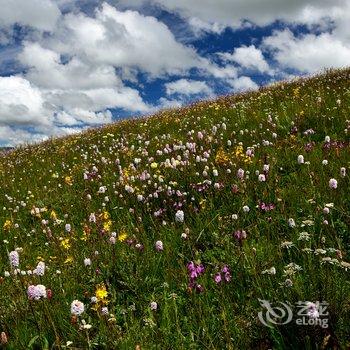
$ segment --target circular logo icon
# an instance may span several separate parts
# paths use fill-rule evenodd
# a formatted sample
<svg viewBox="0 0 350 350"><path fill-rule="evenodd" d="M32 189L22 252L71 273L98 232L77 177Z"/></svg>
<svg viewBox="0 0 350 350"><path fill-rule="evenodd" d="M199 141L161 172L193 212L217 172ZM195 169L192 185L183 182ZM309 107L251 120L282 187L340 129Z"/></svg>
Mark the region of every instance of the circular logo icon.
<svg viewBox="0 0 350 350"><path fill-rule="evenodd" d="M293 315L291 307L287 303L279 302L275 305L271 305L270 301L259 299L259 301L264 310L259 312L258 315L260 322L266 326L271 328L275 325L281 325L288 324L292 319Z"/></svg>

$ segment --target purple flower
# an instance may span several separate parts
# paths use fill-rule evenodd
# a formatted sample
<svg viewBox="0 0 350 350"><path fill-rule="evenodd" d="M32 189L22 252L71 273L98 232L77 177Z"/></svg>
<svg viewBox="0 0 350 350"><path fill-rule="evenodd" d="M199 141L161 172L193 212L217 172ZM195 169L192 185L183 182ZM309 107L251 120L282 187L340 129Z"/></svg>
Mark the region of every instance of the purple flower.
<svg viewBox="0 0 350 350"><path fill-rule="evenodd" d="M229 267L226 265L224 265L220 272L219 272L214 276L214 280L216 284L218 284L222 282L223 280L228 283L229 282L230 282L232 277L230 271Z"/></svg>
<svg viewBox="0 0 350 350"><path fill-rule="evenodd" d="M246 231L242 230L242 231L240 230L238 230L234 232L234 235L235 239L239 240L237 241L242 241L247 238L247 236Z"/></svg>
<svg viewBox="0 0 350 350"><path fill-rule="evenodd" d="M196 283L196 279L201 275L204 273L205 269L203 265L201 264L196 264L192 261L191 261L187 264L187 268L189 276L189 288L192 289L194 288L197 292L200 292L204 290L204 288Z"/></svg>
<svg viewBox="0 0 350 350"><path fill-rule="evenodd" d="M43 276L45 272L45 267L46 267L44 262L40 261L37 266L35 270L35 274L39 276Z"/></svg>
<svg viewBox="0 0 350 350"><path fill-rule="evenodd" d="M14 250L9 253L9 258L11 266L16 268L17 267L19 266L19 256L18 252Z"/></svg>
<svg viewBox="0 0 350 350"><path fill-rule="evenodd" d="M43 285L38 284L40 285L29 285L27 291L27 293L29 300L38 300L42 298L46 298L47 296L47 295L46 287Z"/></svg>
<svg viewBox="0 0 350 350"><path fill-rule="evenodd" d="M240 168L241 169L238 169L237 173L237 177L242 180L244 177L244 170Z"/></svg>
<svg viewBox="0 0 350 350"><path fill-rule="evenodd" d="M232 277L230 273L231 272L227 272L224 274L224 278L226 282L230 282Z"/></svg>
<svg viewBox="0 0 350 350"><path fill-rule="evenodd" d="M221 273L218 273L214 276L214 280L216 284L222 283L221 282L222 280Z"/></svg>
<svg viewBox="0 0 350 350"><path fill-rule="evenodd" d="M315 319L319 318L319 313L317 307L317 305L311 302L308 302L307 305L308 309L307 311L307 315L311 318Z"/></svg>
<svg viewBox="0 0 350 350"><path fill-rule="evenodd" d="M204 291L204 287L202 285L198 284L196 284L195 287L195 289L198 294L203 292Z"/></svg>

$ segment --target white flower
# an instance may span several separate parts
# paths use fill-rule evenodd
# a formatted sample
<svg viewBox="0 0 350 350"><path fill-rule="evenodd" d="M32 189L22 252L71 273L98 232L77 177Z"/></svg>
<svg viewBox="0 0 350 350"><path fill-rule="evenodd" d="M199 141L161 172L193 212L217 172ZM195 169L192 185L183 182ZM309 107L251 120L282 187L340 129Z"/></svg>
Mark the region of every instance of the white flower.
<svg viewBox="0 0 350 350"><path fill-rule="evenodd" d="M176 222L183 223L184 221L184 212L182 210L178 210L175 215L175 220Z"/></svg>
<svg viewBox="0 0 350 350"><path fill-rule="evenodd" d="M288 221L288 223L289 227L294 228L296 226L295 222L293 218L289 218Z"/></svg>
<svg viewBox="0 0 350 350"><path fill-rule="evenodd" d="M270 269L263 270L262 273L263 274L275 275L276 273L276 269L275 267L271 267Z"/></svg>
<svg viewBox="0 0 350 350"><path fill-rule="evenodd" d="M260 174L258 177L259 182L265 182L266 180L266 178L264 174Z"/></svg>
<svg viewBox="0 0 350 350"><path fill-rule="evenodd" d="M158 304L154 301L153 300L150 304L150 306L151 310L156 311L158 307Z"/></svg>
<svg viewBox="0 0 350 350"><path fill-rule="evenodd" d="M294 246L293 242L289 241L286 241L281 243L281 248L285 248L289 249Z"/></svg>
<svg viewBox="0 0 350 350"><path fill-rule="evenodd" d="M155 242L155 247L157 251L162 251L164 250L163 243L163 242L159 240Z"/></svg>
<svg viewBox="0 0 350 350"><path fill-rule="evenodd" d="M35 270L35 274L39 276L43 276L45 272L45 263L41 261L37 264L37 266Z"/></svg>
<svg viewBox="0 0 350 350"><path fill-rule="evenodd" d="M84 265L86 266L90 266L91 264L91 259L89 258L85 258L84 261Z"/></svg>
<svg viewBox="0 0 350 350"><path fill-rule="evenodd" d="M71 314L78 316L82 314L83 313L85 309L84 305L81 301L77 300L74 300L71 304Z"/></svg>
<svg viewBox="0 0 350 350"><path fill-rule="evenodd" d="M332 189L336 189L337 187L337 180L333 178L332 177L329 181L329 187Z"/></svg>
<svg viewBox="0 0 350 350"><path fill-rule="evenodd" d="M341 177L345 177L346 175L346 168L345 167L341 167L340 172Z"/></svg>
<svg viewBox="0 0 350 350"><path fill-rule="evenodd" d="M302 155L298 155L297 162L298 160L298 164L303 164L304 162L304 156Z"/></svg>
<svg viewBox="0 0 350 350"><path fill-rule="evenodd" d="M102 307L101 309L101 313L104 315L108 315L109 313L108 308L106 307Z"/></svg>
<svg viewBox="0 0 350 350"><path fill-rule="evenodd" d="M98 191L98 193L103 194L107 191L107 187L105 186L101 186Z"/></svg>
<svg viewBox="0 0 350 350"><path fill-rule="evenodd" d="M305 232L301 232L299 235L298 241L299 240L309 241L310 237L310 234L309 233L304 231Z"/></svg>
<svg viewBox="0 0 350 350"><path fill-rule="evenodd" d="M250 210L249 206L245 205L244 207L243 205L243 211L246 213L248 213Z"/></svg>

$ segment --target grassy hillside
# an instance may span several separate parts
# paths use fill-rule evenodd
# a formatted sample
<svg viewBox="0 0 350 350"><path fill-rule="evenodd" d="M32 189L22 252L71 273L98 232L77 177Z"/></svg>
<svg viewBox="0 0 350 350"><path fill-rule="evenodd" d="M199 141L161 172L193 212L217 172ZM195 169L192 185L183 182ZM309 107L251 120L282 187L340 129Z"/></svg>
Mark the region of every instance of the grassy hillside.
<svg viewBox="0 0 350 350"><path fill-rule="evenodd" d="M121 349L229 349L346 348L350 346L350 198L349 194L350 152L350 70L330 71L313 78L280 84L254 92L199 103L184 109L162 112L149 118L124 121L77 135L15 150L0 156L0 275L0 333L5 348L13 349L38 348ZM259 320L258 313L264 310L258 299L289 304L294 316L290 323L265 325ZM298 302L328 302L328 316L312 314L313 306L308 304L306 320L327 318L329 326L296 324ZM276 315L285 311L275 309Z"/></svg>

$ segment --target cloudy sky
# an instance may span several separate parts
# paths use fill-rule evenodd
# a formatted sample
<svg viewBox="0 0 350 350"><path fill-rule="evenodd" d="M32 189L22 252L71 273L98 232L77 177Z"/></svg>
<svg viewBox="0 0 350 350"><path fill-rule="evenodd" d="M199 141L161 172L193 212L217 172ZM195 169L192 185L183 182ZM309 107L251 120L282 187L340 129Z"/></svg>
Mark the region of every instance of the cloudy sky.
<svg viewBox="0 0 350 350"><path fill-rule="evenodd" d="M342 67L350 65L350 0L109 0L0 0L0 146L43 140L52 135L62 135L129 116L148 114L158 109L176 106L198 99L249 89L278 80L319 71L327 67Z"/></svg>

